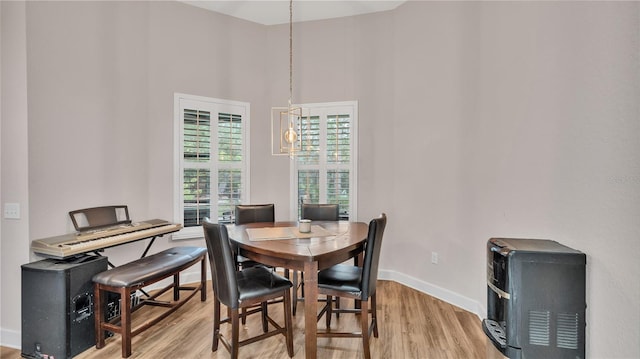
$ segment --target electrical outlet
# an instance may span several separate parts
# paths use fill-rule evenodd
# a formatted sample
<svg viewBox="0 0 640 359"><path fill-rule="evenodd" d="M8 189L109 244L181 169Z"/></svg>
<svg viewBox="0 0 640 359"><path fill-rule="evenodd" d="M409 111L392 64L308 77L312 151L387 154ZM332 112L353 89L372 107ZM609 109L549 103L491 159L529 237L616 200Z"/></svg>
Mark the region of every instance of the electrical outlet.
<svg viewBox="0 0 640 359"><path fill-rule="evenodd" d="M20 219L20 204L18 203L5 203L4 206L4 218L7 219Z"/></svg>
<svg viewBox="0 0 640 359"><path fill-rule="evenodd" d="M432 264L438 264L438 253L436 252L431 252L431 260Z"/></svg>

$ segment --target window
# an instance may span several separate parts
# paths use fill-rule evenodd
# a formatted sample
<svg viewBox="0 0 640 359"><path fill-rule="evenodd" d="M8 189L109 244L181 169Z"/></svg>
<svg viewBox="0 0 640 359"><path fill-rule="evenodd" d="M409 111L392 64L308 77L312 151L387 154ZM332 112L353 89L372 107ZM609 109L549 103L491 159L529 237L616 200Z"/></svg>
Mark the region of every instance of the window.
<svg viewBox="0 0 640 359"><path fill-rule="evenodd" d="M292 176L292 185L298 195L292 204L293 212L300 215L300 208L302 203L339 203L340 219L346 220L356 218L357 196L356 186L357 182L357 101L352 102L305 104L301 105L305 110L309 110L309 116L305 118L302 130L303 135L302 151L296 155Z"/></svg>
<svg viewBox="0 0 640 359"><path fill-rule="evenodd" d="M175 221L183 224L184 228L178 235L173 236L178 239L202 237L202 221L206 216L219 223L234 223L234 205L248 201L249 175L248 171L249 165L248 157L249 151L248 132L250 107L247 103L180 94L175 94L174 102L175 120L175 177L177 181L174 209Z"/></svg>

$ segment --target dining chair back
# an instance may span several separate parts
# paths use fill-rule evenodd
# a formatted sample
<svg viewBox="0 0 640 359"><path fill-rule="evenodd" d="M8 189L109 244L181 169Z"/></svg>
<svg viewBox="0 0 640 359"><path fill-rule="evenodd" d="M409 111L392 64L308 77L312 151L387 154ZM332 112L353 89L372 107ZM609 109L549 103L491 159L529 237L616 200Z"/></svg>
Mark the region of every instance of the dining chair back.
<svg viewBox="0 0 640 359"><path fill-rule="evenodd" d="M275 221L275 204L245 204L243 205L236 205L235 210L235 224L238 225L253 223L271 222ZM264 264L256 262L238 254L238 248L234 246L232 249L236 255L235 256L236 264L238 269L244 269ZM246 318L247 308L243 309L241 318L242 324L246 324ZM285 269L284 271L287 278L289 277L289 270Z"/></svg>
<svg viewBox="0 0 640 359"><path fill-rule="evenodd" d="M274 204L252 204L250 205L236 205L235 210L235 224L239 225L251 223L268 222L275 222L275 215ZM245 268L254 266L260 264L245 257L237 255L238 249L234 247L232 248L236 256L236 263L239 268Z"/></svg>
<svg viewBox="0 0 640 359"><path fill-rule="evenodd" d="M286 339L287 350L289 357L293 357L293 338L290 291L292 284L289 280L269 269L262 266L257 266L237 271L234 256L229 240L226 226L211 222L207 217L202 221L211 269L212 285L214 296L214 318L212 351L216 352L220 341L230 353L232 359L237 359L239 347L282 333ZM257 304L261 305L261 310L255 311L262 313L262 325L263 333L243 340L239 341L240 315L240 310ZM267 301L280 298L284 304L284 327L268 315L267 307ZM231 341L227 340L220 330L221 323L231 323ZM221 303L228 308L229 317L221 320ZM269 322L273 326L273 330L269 331Z"/></svg>
<svg viewBox="0 0 640 359"><path fill-rule="evenodd" d="M207 244L213 289L216 299L226 306L232 309L238 308L239 291L237 285L236 270L234 255L228 237L226 226L212 223L207 217L203 222L206 245Z"/></svg>
<svg viewBox="0 0 640 359"><path fill-rule="evenodd" d="M301 218L316 221L339 221L339 204L317 204L303 203L301 209Z"/></svg>
<svg viewBox="0 0 640 359"><path fill-rule="evenodd" d="M327 296L325 304L318 316L326 315L327 332L318 333L318 337L361 337L363 341L363 350L365 359L370 359L369 339L371 335L378 338L378 331L376 301L376 284L378 276L378 267L383 235L388 220L384 213L370 221L368 231L367 239L365 243L363 267L339 264L318 272L318 292ZM332 313L359 313L361 321L361 333L347 333L330 330ZM333 296L356 299L360 301L360 308L333 308ZM367 320L371 312L371 323Z"/></svg>
<svg viewBox="0 0 640 359"><path fill-rule="evenodd" d="M314 221L339 221L339 204L319 204L303 203L301 209L301 219L308 219ZM294 270L292 277L294 286L293 293L293 314L295 317L297 310L297 303L304 300L304 287L302 274ZM337 307L339 307L339 298L336 296L336 301L338 302ZM300 291L300 297L298 294Z"/></svg>
<svg viewBox="0 0 640 359"><path fill-rule="evenodd" d="M237 225L249 223L264 222L275 222L275 211L274 204L252 204L250 205L236 205L235 210L235 224Z"/></svg>
<svg viewBox="0 0 640 359"><path fill-rule="evenodd" d="M380 254L384 231L386 226L386 214L383 213L380 217L372 220L369 225L367 241L366 241L361 283L362 283L362 290L361 299L366 300L376 292L376 285L378 277L378 270Z"/></svg>

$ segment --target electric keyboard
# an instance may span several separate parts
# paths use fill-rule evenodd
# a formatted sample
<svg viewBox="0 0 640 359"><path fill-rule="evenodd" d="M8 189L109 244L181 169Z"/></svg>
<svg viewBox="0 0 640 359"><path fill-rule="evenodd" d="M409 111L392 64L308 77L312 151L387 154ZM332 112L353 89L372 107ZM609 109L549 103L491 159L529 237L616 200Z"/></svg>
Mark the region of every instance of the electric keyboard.
<svg viewBox="0 0 640 359"><path fill-rule="evenodd" d="M179 231L183 226L179 224L175 224L159 219L155 219L142 222L138 222L114 226L101 229L75 233L35 240L31 241L31 249L37 254L54 258L62 259L89 252L97 251L106 248Z"/></svg>

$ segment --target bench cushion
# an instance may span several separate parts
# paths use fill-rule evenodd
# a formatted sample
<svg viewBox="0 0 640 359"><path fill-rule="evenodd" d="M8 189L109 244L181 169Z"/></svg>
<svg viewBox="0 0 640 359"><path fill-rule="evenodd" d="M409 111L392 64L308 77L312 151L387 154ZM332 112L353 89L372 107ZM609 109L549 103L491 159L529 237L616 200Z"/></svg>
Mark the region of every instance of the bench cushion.
<svg viewBox="0 0 640 359"><path fill-rule="evenodd" d="M93 281L100 284L115 287L128 287L143 284L150 280L167 277L173 273L178 268L193 262L205 255L207 250L201 247L175 247L163 251L131 262L97 274L93 276Z"/></svg>

